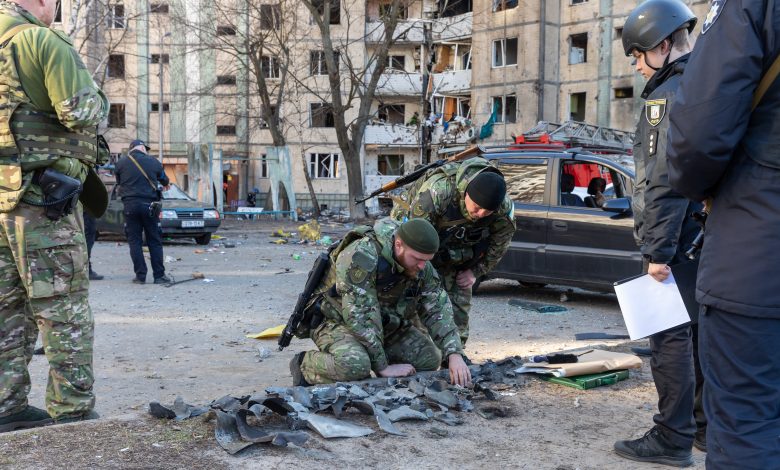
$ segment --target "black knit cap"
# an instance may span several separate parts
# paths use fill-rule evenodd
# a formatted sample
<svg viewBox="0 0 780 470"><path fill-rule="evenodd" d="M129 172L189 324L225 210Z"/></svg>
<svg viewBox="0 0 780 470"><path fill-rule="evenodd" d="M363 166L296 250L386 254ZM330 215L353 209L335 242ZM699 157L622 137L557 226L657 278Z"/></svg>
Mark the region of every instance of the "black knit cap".
<svg viewBox="0 0 780 470"><path fill-rule="evenodd" d="M506 194L506 184L502 175L492 171L482 171L467 185L466 192L471 199L482 208L490 211L494 211L498 209L505 198Z"/></svg>
<svg viewBox="0 0 780 470"><path fill-rule="evenodd" d="M425 254L434 254L438 251L439 245L439 237L434 227L426 219L415 218L403 223L397 230L397 235L407 246L416 251Z"/></svg>

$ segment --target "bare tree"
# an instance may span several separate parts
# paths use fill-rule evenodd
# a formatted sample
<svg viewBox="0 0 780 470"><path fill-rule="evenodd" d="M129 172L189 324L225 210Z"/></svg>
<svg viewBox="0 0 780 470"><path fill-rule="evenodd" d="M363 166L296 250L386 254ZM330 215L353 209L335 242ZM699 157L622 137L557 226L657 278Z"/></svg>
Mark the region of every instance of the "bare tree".
<svg viewBox="0 0 780 470"><path fill-rule="evenodd" d="M366 128L371 118L371 109L381 77L387 66L388 52L398 38L397 30L402 11L410 0L392 0L380 16L383 31L376 47L370 52L358 46L364 44L366 31L363 27L356 36L352 36L356 29L353 25L362 25L365 15L357 18L351 16L351 12L359 10L350 6L365 5L366 1L345 0L346 8L340 9L340 0L301 0L302 4L307 8L321 35L323 53L326 64L329 89L326 97L311 88L310 91L321 96L331 106L338 143L342 153L347 174L350 216L359 219L364 213L364 205L355 203L355 197L363 193L363 174L361 166L361 153ZM347 21L335 34L332 26L332 15L337 12ZM345 63L339 67L337 57Z"/></svg>

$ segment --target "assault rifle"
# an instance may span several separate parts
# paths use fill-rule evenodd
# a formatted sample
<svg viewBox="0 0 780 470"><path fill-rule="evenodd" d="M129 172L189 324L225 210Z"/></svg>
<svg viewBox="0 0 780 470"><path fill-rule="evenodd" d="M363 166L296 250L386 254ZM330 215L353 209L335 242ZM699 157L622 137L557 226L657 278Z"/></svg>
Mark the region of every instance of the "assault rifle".
<svg viewBox="0 0 780 470"><path fill-rule="evenodd" d="M445 159L441 159L421 167L406 175L400 177L382 186L368 195L363 197L356 197L354 201L358 204L381 194L406 185L415 181L421 177L427 172L432 169L440 167L448 163L456 162L464 160L485 152L485 149L481 146L474 146Z"/></svg>

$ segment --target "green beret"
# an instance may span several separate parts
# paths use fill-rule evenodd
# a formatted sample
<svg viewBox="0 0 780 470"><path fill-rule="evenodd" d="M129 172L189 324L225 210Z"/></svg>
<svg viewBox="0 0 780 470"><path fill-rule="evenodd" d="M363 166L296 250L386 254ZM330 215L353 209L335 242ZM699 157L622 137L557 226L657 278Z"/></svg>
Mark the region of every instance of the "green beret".
<svg viewBox="0 0 780 470"><path fill-rule="evenodd" d="M434 254L438 251L439 245L439 237L434 227L426 219L415 218L404 223L398 228L397 233L399 237L407 246L416 251L425 254Z"/></svg>

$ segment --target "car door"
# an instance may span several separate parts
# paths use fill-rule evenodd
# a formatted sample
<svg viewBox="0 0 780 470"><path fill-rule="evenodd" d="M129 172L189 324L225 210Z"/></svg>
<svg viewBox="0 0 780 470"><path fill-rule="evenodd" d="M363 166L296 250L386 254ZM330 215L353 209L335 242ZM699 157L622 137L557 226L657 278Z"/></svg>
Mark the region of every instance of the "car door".
<svg viewBox="0 0 780 470"><path fill-rule="evenodd" d="M560 189L565 175L580 176L580 180L576 181L575 188L569 192L553 191L548 217L546 259L548 271L552 277L563 280L570 280L573 285L609 289L614 282L641 273L641 256L633 238L633 220L631 216L607 212L599 207L588 207L584 205L572 205L571 199L587 197L587 179L583 180L582 176L602 175L609 183L603 197L609 199L629 195L631 182L630 175L597 159L591 159L578 155L575 160L556 160L553 182Z"/></svg>
<svg viewBox="0 0 780 470"><path fill-rule="evenodd" d="M532 280L546 275L545 249L546 239L546 221L548 206L546 193L548 176L548 158L533 158L513 159L509 158L497 160L497 167L503 172L507 186L507 193L513 201L514 216L517 227L507 252L493 271L494 277Z"/></svg>

